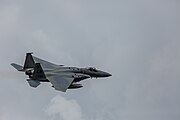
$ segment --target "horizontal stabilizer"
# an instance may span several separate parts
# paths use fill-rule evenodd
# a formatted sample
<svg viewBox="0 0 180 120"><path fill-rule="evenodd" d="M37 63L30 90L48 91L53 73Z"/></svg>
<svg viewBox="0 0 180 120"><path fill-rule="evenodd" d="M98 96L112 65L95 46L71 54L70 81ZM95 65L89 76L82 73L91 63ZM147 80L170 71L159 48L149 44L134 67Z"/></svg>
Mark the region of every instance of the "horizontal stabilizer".
<svg viewBox="0 0 180 120"><path fill-rule="evenodd" d="M11 63L12 66L19 71L23 71L23 66L13 63Z"/></svg>
<svg viewBox="0 0 180 120"><path fill-rule="evenodd" d="M34 80L28 79L27 80L30 86L35 88L40 85L40 82L38 80Z"/></svg>

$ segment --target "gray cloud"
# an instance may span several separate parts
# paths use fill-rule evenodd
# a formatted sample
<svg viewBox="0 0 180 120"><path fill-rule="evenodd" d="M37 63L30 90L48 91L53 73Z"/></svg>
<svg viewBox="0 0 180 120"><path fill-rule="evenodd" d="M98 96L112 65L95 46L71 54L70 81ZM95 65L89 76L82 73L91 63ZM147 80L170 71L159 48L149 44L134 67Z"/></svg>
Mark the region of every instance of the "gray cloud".
<svg viewBox="0 0 180 120"><path fill-rule="evenodd" d="M180 70L179 65L180 58L179 54L180 24L180 5L179 1L171 0L145 0L108 1L94 0L90 1L72 0L64 1L56 0L50 1L23 1L19 0L13 1L9 0L3 1L0 1L0 49L1 61L0 76L1 80L0 89L0 119L4 120L15 119L48 119L52 117L54 119L63 119L62 115L65 114L62 108L57 109L53 108L54 105L61 106L60 100L70 106L76 106L77 110L81 110L76 114L80 119L107 120L125 119L126 120L167 120L171 119L175 120L179 120L179 102L180 98L179 93L180 92L179 81ZM55 63L76 66L95 66L103 70L108 71L114 75L109 79L88 80L81 83L85 86L78 90L70 90L66 93L58 92L52 89L50 84L43 84L36 89L30 88L25 80L25 76L15 71L9 64L12 62L23 63L25 52L33 51L35 55ZM48 108L53 111L50 116L43 110Z"/></svg>

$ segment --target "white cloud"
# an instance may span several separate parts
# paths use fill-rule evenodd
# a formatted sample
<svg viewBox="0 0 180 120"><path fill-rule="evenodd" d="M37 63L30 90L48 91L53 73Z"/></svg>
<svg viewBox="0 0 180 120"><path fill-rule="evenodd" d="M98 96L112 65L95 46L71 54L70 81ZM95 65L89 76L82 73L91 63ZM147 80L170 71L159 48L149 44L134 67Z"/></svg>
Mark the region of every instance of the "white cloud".
<svg viewBox="0 0 180 120"><path fill-rule="evenodd" d="M53 116L55 117L56 115L64 120L82 120L82 113L80 105L74 100L68 100L60 95L58 95L52 99L48 107L46 112L47 112L49 116L53 117Z"/></svg>

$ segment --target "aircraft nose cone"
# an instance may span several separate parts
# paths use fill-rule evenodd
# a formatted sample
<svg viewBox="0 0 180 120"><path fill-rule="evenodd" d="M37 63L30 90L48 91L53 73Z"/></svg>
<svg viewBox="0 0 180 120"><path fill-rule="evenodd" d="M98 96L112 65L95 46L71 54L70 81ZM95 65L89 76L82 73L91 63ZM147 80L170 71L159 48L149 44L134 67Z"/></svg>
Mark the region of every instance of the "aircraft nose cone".
<svg viewBox="0 0 180 120"><path fill-rule="evenodd" d="M105 72L104 75L104 77L108 77L113 76L109 73Z"/></svg>
<svg viewBox="0 0 180 120"><path fill-rule="evenodd" d="M106 76L108 77L113 76L109 73L108 72Z"/></svg>

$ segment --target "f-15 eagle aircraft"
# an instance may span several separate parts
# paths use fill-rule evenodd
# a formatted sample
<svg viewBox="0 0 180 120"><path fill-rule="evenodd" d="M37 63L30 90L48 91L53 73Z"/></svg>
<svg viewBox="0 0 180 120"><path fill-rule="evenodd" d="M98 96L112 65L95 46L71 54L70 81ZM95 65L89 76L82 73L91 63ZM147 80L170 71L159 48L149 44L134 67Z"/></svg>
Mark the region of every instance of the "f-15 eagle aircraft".
<svg viewBox="0 0 180 120"><path fill-rule="evenodd" d="M57 65L50 62L46 61L34 56L32 56L32 53L26 53L26 57L25 61L24 66L19 65L15 63L10 64L16 69L19 71L24 72L29 77L27 80L30 86L35 88L40 85L40 82L50 82L55 89L64 92L66 92L67 89L75 89L83 87L81 84L78 84L76 83L86 79L95 77L96 78L103 77L107 77L112 76L111 74L103 71L97 70L96 68L92 67L85 68L71 67L67 67L63 65Z"/></svg>

